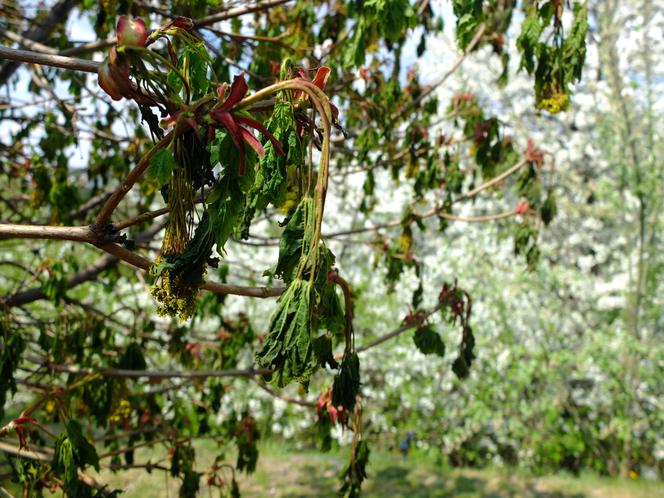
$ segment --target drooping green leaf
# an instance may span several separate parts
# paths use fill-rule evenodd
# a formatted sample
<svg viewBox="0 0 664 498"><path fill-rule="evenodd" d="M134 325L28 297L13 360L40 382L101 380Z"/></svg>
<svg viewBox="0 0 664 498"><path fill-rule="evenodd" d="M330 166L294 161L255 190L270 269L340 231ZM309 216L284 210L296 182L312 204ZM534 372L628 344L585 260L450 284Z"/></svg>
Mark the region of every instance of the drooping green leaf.
<svg viewBox="0 0 664 498"><path fill-rule="evenodd" d="M215 188L211 194L212 198L208 207L210 219L210 232L213 237L213 243L216 243L218 251L222 253L224 247L230 236L234 233L240 222L244 206L245 196L237 180L230 175L225 175Z"/></svg>
<svg viewBox="0 0 664 498"><path fill-rule="evenodd" d="M531 75L535 68L535 62L534 62L538 41L542 31L542 27L535 12L533 12L526 17L522 24L521 33L516 41L517 47L522 53L520 67L525 69Z"/></svg>
<svg viewBox="0 0 664 498"><path fill-rule="evenodd" d="M84 437L80 424L73 420L69 420L65 426L65 430L58 438L55 445L52 467L57 476L63 481L65 491L67 495L85 498L93 496L93 490L78 478L78 469L83 470L86 465L91 465L99 472L99 458L93 445Z"/></svg>
<svg viewBox="0 0 664 498"><path fill-rule="evenodd" d="M83 434L81 425L76 420L70 420L66 425L66 430L67 436L72 445L75 463L78 467L82 468L86 465L91 465L99 472L99 458L95 448Z"/></svg>
<svg viewBox="0 0 664 498"><path fill-rule="evenodd" d="M261 349L256 354L257 364L264 368L270 368L276 371L269 377L271 382L279 387L283 387L294 381L299 382L306 385L314 371L319 367L318 362L312 346L313 331L311 330L312 312L312 297L314 290L311 282L298 279L292 281L277 303L277 307L270 320L269 331Z"/></svg>
<svg viewBox="0 0 664 498"><path fill-rule="evenodd" d="M459 379L464 379L468 377L470 372L470 368L473 362L476 357L474 352L475 340L473 332L471 327L467 325L464 328L462 334L462 339L459 348L459 353L452 366L452 370Z"/></svg>
<svg viewBox="0 0 664 498"><path fill-rule="evenodd" d="M300 203L288 222L280 239L279 254L278 261L274 271L274 275L282 279L287 283L291 282L296 275L296 271L299 267L300 260L303 254L305 254L310 244L311 230L313 226L313 200L309 197L305 197Z"/></svg>
<svg viewBox="0 0 664 498"><path fill-rule="evenodd" d="M322 335L312 340L312 346L318 362L322 366L329 365L330 368L338 368L338 364L334 357L331 337L328 335Z"/></svg>
<svg viewBox="0 0 664 498"><path fill-rule="evenodd" d="M454 13L457 18L456 23L456 33L457 43L460 49L465 49L472 39L484 18L482 7L482 0L453 0L453 7Z"/></svg>
<svg viewBox="0 0 664 498"><path fill-rule="evenodd" d="M570 84L581 79L586 56L586 38L589 30L587 6L575 1L574 10L574 22L567 37L565 38L562 49L563 53L562 58L562 63L565 74L565 83Z"/></svg>
<svg viewBox="0 0 664 498"><path fill-rule="evenodd" d="M189 73L189 82L193 99L197 99L206 94L210 85L210 80L208 77L208 65L209 57L203 41L187 45L184 54L188 65Z"/></svg>
<svg viewBox="0 0 664 498"><path fill-rule="evenodd" d="M352 412L355 405L357 396L360 392L360 366L358 354L353 352L346 355L342 361L340 370L334 379L332 395L332 404L335 406L343 406L347 412Z"/></svg>
<svg viewBox="0 0 664 498"><path fill-rule="evenodd" d="M166 185L170 180L173 171L176 166L175 160L170 149L162 148L157 151L152 157L149 162L149 165L146 174L148 178L153 179L158 183L159 187Z"/></svg>
<svg viewBox="0 0 664 498"><path fill-rule="evenodd" d="M339 297L337 293L337 286L332 283L327 283L323 288L321 295L321 299L319 307L319 316L320 314L319 324L320 328L327 330L335 335L342 335L344 330L345 322L345 314ZM323 273L326 278L328 272L320 272L318 273Z"/></svg>
<svg viewBox="0 0 664 498"><path fill-rule="evenodd" d="M440 336L431 326L426 326L416 330L413 336L413 340L418 349L425 355L434 354L443 357L445 353L445 345Z"/></svg>

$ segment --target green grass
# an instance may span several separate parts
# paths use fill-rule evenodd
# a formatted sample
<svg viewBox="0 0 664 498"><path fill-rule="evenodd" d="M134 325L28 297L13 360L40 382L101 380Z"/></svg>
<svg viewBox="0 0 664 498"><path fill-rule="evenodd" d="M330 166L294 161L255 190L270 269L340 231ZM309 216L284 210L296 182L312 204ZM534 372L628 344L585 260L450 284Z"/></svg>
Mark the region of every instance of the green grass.
<svg viewBox="0 0 664 498"><path fill-rule="evenodd" d="M664 483L619 480L586 475L577 478L566 475L534 477L509 469L444 469L425 456L415 454L405 457L395 453L374 452L371 457L363 497L368 498L529 498L664 498ZM338 486L337 475L346 462L347 451L336 451L326 454L308 450L299 451L272 443L263 446L256 472L249 476L243 476L239 479L242 496L246 498L288 498L335 497ZM144 498L159 496L176 496L179 482L159 471L149 475L142 471L113 475L105 471L99 476L100 480L125 489L124 498ZM198 458L203 462L211 462L216 453L213 446L205 444L197 447ZM150 456L145 452L136 454L136 461L146 461ZM202 480L202 497L210 496ZM211 496L218 496L214 490Z"/></svg>
<svg viewBox="0 0 664 498"><path fill-rule="evenodd" d="M374 451L371 456L363 498L614 498L664 498L664 482L629 481L586 475L577 478L565 474L539 477L530 476L519 470L499 468L483 469L445 469L425 455L414 453L407 457L385 451ZM273 442L262 446L256 472L249 476L243 475L238 479L243 498L288 498L335 497L338 484L337 475L346 462L348 455L347 449L324 454L309 450L298 450ZM98 474L89 468L90 475L113 488L125 489L122 498L177 497L180 481L171 477L168 472L156 470L149 474L140 468L113 474L107 469ZM202 441L196 444L199 469L207 468L219 452L214 443ZM157 450L141 449L136 452L135 463L144 463L150 460L155 464L163 455L163 447ZM202 477L200 497L219 496L218 492L207 487ZM233 454L227 453L228 461L234 463ZM170 466L166 460L162 465Z"/></svg>

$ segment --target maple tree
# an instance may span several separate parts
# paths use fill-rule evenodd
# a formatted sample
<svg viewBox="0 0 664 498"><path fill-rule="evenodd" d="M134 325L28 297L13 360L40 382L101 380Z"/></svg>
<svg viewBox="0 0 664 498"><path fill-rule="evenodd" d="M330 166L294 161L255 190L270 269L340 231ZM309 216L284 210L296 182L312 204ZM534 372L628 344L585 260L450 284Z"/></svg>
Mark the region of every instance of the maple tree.
<svg viewBox="0 0 664 498"><path fill-rule="evenodd" d="M195 496L202 480L191 441L204 436L236 445L238 457L229 478L219 461L209 470L208 484L237 497L235 472L254 471L260 431L253 413L228 411L222 423L217 418L223 400L238 390L228 379L255 383L272 394L296 382L306 390L324 383L317 402L295 398L317 412L323 445L337 423L354 432L349 462L340 479L343 496L359 496L370 448L362 430L361 354L406 331L413 331L413 345L423 353L444 356L448 348L428 318L437 313L460 332L452 369L459 378L467 378L476 354L472 325L472 298L459 282L442 282L434 305L425 308L421 281L427 271L414 243L415 230L443 237L450 222L515 218L514 249L533 269L539 260L538 231L556 215L555 195L541 180L548 166L542 150L533 141L521 152L495 116L472 93L460 92L449 102L438 102L436 91L472 52L489 48L504 66L500 81L509 78L510 28L520 33L515 41L521 69L532 75L536 109L553 114L569 108L572 85L582 77L588 11L582 2L453 0L459 57L445 74L434 77L403 68L411 36L421 36L414 55L423 56L429 39L442 29L441 15L426 1L393 0L308 2L272 0L229 7L211 0L160 5L129 2L93 4L58 0L37 28L18 32L25 17L18 5L8 5L2 35L22 48L1 47L0 81L8 87L25 86L32 99L45 96L43 103L12 104L0 109L0 119L8 124L2 144L2 249L10 254L1 281L0 416L13 415L0 431L1 437L18 436L18 446L2 442L1 450L14 454L14 472L28 496L61 487L70 496L116 496L85 471L103 465L119 471L134 467L162 470L181 480L180 496ZM366 232L392 287L406 270L414 270L421 283L412 296L412 310L396 329L357 346L352 315L356 294L331 247ZM329 232L330 197L344 195L341 188L329 193L331 174L347 178L358 171L364 174L361 198L346 198L355 216ZM375 210L378 198L392 195L375 178L383 169L410 188L401 219L384 222ZM278 254L245 283L230 256L232 243L246 251L278 244ZM466 217L454 209L484 193L499 191L516 199L510 212ZM267 322L229 307L226 297L277 298ZM67 35L62 20L73 14L89 20L99 41L76 44ZM134 462L134 449L163 442L169 446L168 465ZM83 165L75 166L73 150L87 148ZM442 112L452 124L446 133L437 126ZM438 234L427 220L438 220Z"/></svg>

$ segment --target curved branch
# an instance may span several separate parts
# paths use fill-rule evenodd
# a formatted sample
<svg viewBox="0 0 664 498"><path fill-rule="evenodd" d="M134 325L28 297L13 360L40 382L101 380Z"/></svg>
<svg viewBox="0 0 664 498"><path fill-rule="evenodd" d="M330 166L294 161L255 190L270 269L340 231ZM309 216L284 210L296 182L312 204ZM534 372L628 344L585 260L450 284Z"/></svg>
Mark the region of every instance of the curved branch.
<svg viewBox="0 0 664 498"><path fill-rule="evenodd" d="M108 242L100 242L93 231L88 227L53 227L10 225L0 225L0 239L15 237L82 241L92 244L108 253L91 266L69 277L64 284L66 289L70 289L82 283L96 279L102 272L115 266L121 260L148 272L154 262L117 244ZM253 287L207 281L202 288L217 293L259 298L278 297L283 291L282 287ZM12 295L0 299L0 303L8 307L21 306L42 299L46 297L42 286ZM159 227L155 227L136 236L137 241L150 238Z"/></svg>
<svg viewBox="0 0 664 498"><path fill-rule="evenodd" d="M451 203L453 205L476 196L481 192L499 183L529 163L528 157L520 161L506 170L502 173L474 189L453 199ZM442 207L434 207L427 212L413 214L419 218L427 218L435 216L439 216L454 221L488 221L505 218L513 213L503 213L499 215L490 216L485 219L479 219L483 217L467 217L469 218L456 217L445 212ZM402 220L394 220L394 221L369 227L364 227L340 231L329 234L325 234L325 238L332 238L344 235L349 235L380 230L381 229L398 227L402 225Z"/></svg>
<svg viewBox="0 0 664 498"><path fill-rule="evenodd" d="M509 218L518 214L518 210L512 210L507 212L490 215L472 216L467 217L461 216L457 216L449 213L443 212L438 212L438 216L445 219L450 221L463 222L485 222L492 221Z"/></svg>
<svg viewBox="0 0 664 498"><path fill-rule="evenodd" d="M65 282L64 287L68 289L75 287L85 282L96 279L102 272L116 266L119 260L111 255L105 255L89 267L70 276ZM42 287L39 287L8 296L4 298L0 298L0 303L8 307L20 306L43 299L47 297Z"/></svg>
<svg viewBox="0 0 664 498"><path fill-rule="evenodd" d="M475 196L481 192L499 183L529 163L528 157L526 157L499 175L489 180L481 185L453 200L453 204L466 200ZM430 215L436 214L434 212Z"/></svg>
<svg viewBox="0 0 664 498"><path fill-rule="evenodd" d="M145 212L136 216L114 223L113 226L116 230L121 230L142 222L150 220L158 217L168 213L170 208L165 207L157 210Z"/></svg>
<svg viewBox="0 0 664 498"><path fill-rule="evenodd" d="M96 218L95 223L98 227L102 227L107 224L112 214L115 209L137 181L143 174L148 167L151 159L158 150L167 146L173 138L174 132L172 131L168 133L158 142L141 158L139 162L116 189L103 206Z"/></svg>

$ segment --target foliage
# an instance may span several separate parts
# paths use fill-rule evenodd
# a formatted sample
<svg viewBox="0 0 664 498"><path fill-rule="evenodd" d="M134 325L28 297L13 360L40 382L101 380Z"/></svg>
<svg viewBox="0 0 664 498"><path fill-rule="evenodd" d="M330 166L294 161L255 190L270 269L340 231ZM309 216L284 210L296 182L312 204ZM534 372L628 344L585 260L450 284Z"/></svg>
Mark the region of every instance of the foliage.
<svg viewBox="0 0 664 498"><path fill-rule="evenodd" d="M641 454L656 467L656 436L639 436L629 421L646 411L651 431L662 425L638 389L656 397L655 376L659 343L641 343L641 328L657 329L660 262L655 256L657 237L641 230L637 285L628 308L598 312L584 298L588 342L576 341L571 316L577 293L551 317L532 314L531 296L543 311L564 281L588 277L564 273L551 259L573 257L553 243L572 237L555 219L575 212L550 149L568 134L528 136L566 118L559 111L574 111L571 92L582 88L588 26L603 26L604 18L585 3L453 0L450 20L430 2L391 0L239 4L203 0L151 6L129 2L84 2L76 15L95 40L117 35L117 43L104 46L96 82L77 71L38 66L21 68L9 85L44 105L2 107L0 236L2 240L0 394L2 415L15 420L34 416L27 444L53 448L52 464L15 459L15 477L29 494L54 486L75 497L97 492L85 472L105 461L116 471L137 467L178 477L180 496L196 496L204 479L232 497L239 494L235 472L253 472L259 463L258 441L310 422L322 447L331 447L342 426L353 440L350 459L340 476L342 495L358 496L367 473L369 448L389 431L417 430L419 441L456 464L483 465L496 458L541 469L590 467L609 474L634 468ZM589 388L572 353L607 349L602 337L619 333L621 362L595 363L611 373L611 403L592 408L577 399L577 391L600 389L598 379ZM641 206L637 217L645 228L660 207L653 160L642 178L632 172L646 170L637 146L620 185ZM459 61L437 71L429 70L446 24L453 29ZM40 42L61 52L72 48L75 37L62 15ZM515 116L503 108L511 80L534 88L507 101L533 104ZM211 437L220 454L208 468L197 457L193 441ZM158 464L134 460L137 447L168 447ZM26 15L19 9L2 27L17 35ZM533 345L527 327L560 333ZM592 195L604 203L617 184L609 182ZM474 77L454 79L453 71L475 63ZM621 150L633 150L635 127L628 126ZM636 121L652 119L635 98ZM481 221L496 223L497 228L458 228ZM99 46L73 48L89 60ZM503 378L512 383L508 391L494 389ZM584 212L569 228L596 215ZM224 464L229 446L238 459ZM520 59L521 75L509 62ZM61 434L54 443L46 430ZM515 358L506 366L501 353ZM525 286L514 295L509 286Z"/></svg>

